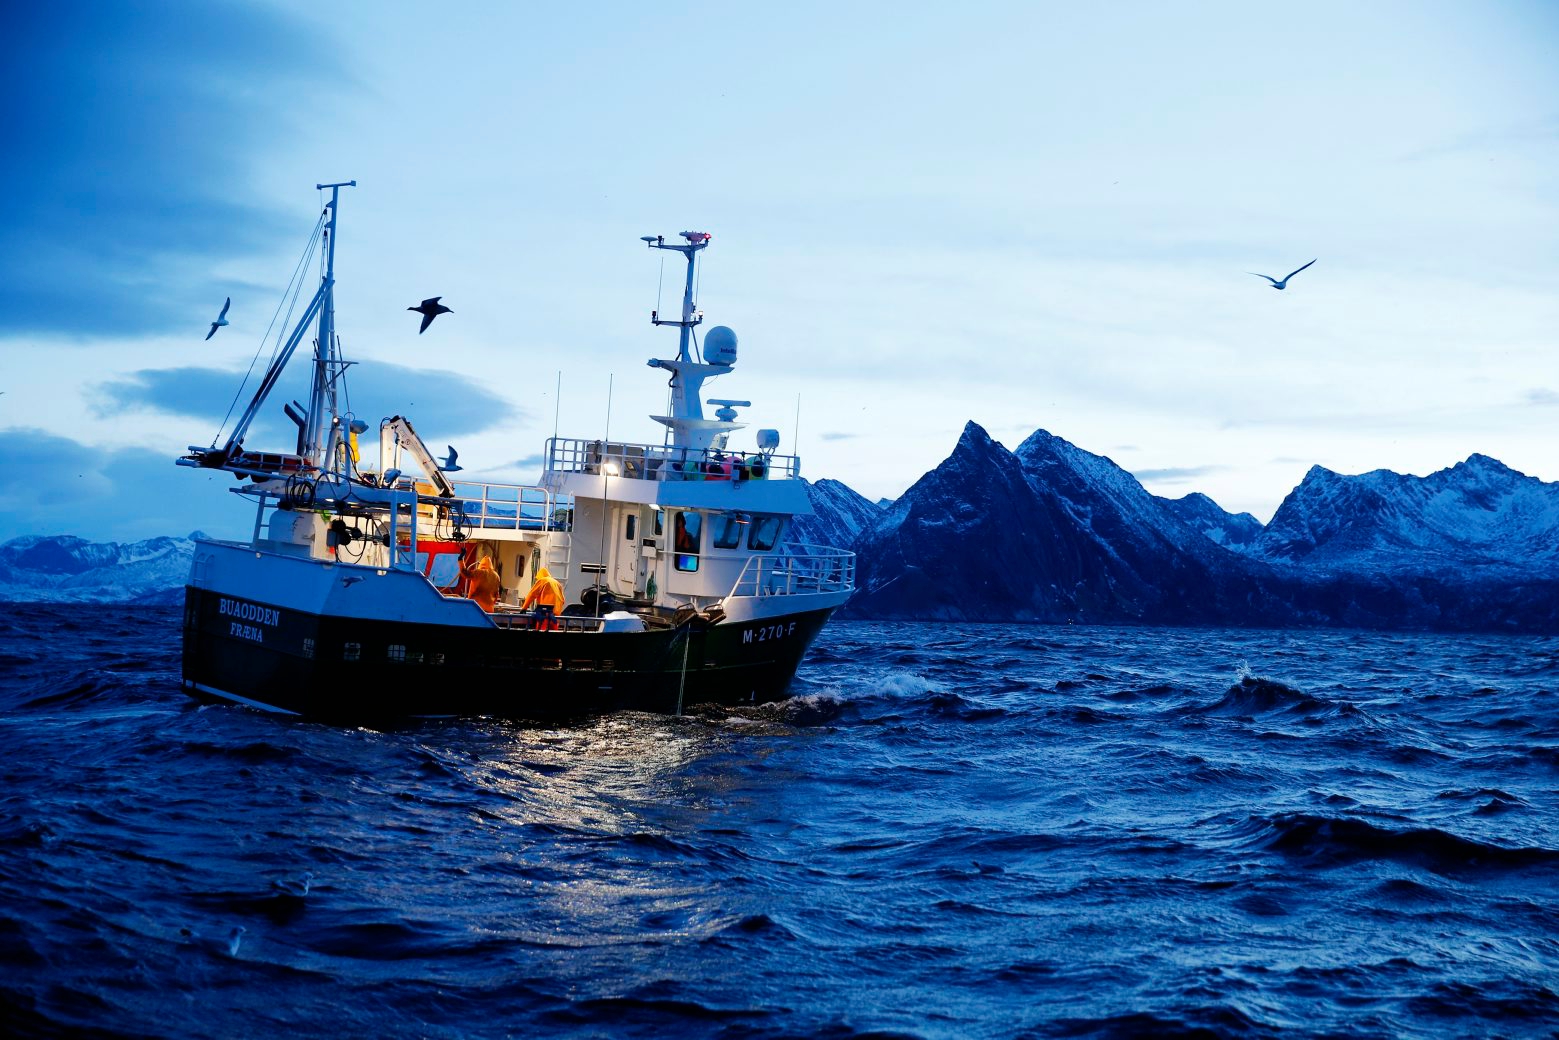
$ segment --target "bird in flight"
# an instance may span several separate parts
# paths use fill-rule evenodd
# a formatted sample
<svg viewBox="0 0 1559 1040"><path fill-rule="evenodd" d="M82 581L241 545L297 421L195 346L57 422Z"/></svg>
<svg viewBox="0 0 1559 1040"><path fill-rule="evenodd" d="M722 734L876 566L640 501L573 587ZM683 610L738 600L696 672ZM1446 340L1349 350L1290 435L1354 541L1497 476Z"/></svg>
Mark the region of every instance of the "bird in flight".
<svg viewBox="0 0 1559 1040"><path fill-rule="evenodd" d="M220 327L224 327L229 325L226 316L231 303L230 296L225 301L224 305L217 319L211 323L210 328L205 339L208 340L213 336Z"/></svg>
<svg viewBox="0 0 1559 1040"><path fill-rule="evenodd" d="M1316 258L1291 272L1280 280L1271 278L1271 276L1254 272L1246 272L1255 276L1265 278L1271 283L1273 288L1280 290L1285 289L1289 280L1296 275L1316 262Z"/></svg>
<svg viewBox="0 0 1559 1040"><path fill-rule="evenodd" d="M419 335L427 329L435 317L443 313L452 313L451 309L440 303L441 297L437 296L423 300L419 306L407 308L408 310L421 313L423 315L419 331Z"/></svg>
<svg viewBox="0 0 1559 1040"><path fill-rule="evenodd" d="M458 456L456 450L451 446L447 446L448 452L447 458L440 461L440 469L445 472L454 472L461 471L462 467L457 464L457 460Z"/></svg>

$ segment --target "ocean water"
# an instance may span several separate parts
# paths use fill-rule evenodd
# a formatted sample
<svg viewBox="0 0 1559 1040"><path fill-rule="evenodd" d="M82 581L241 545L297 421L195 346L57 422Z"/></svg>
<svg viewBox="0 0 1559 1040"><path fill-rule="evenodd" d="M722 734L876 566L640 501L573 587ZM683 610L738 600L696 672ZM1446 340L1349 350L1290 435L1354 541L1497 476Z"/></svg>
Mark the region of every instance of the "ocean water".
<svg viewBox="0 0 1559 1040"><path fill-rule="evenodd" d="M0 652L0 1033L29 1036L700 1037L1549 1036L1559 1025L1559 639L1496 636L841 623L826 628L785 703L677 718L628 714L552 729L473 719L378 730L330 727L189 701L178 691L178 610L7 607Z"/></svg>

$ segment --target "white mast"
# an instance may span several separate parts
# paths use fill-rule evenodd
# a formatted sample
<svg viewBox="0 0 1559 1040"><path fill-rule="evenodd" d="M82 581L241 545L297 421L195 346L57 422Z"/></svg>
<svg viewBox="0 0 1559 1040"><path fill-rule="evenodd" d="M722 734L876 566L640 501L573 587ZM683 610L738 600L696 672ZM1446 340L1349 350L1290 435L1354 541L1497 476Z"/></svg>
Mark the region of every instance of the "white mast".
<svg viewBox="0 0 1559 1040"><path fill-rule="evenodd" d="M685 230L679 234L686 244L667 243L663 236L640 236L650 248L677 251L686 257L687 269L681 319L676 321L662 319L652 310L652 324L674 326L680 330L678 358L673 361L650 359L647 365L671 371L671 415L651 417L671 429L673 446L701 452L711 447L716 438L746 425L731 421L735 416L734 406L746 406L747 402L724 402L715 419L704 418L700 396L703 383L709 378L730 373L736 359L736 335L729 329L719 325L709 331L701 361L694 361L691 349L693 328L701 324L704 317L694 301L695 269L697 254L709 245L712 234Z"/></svg>

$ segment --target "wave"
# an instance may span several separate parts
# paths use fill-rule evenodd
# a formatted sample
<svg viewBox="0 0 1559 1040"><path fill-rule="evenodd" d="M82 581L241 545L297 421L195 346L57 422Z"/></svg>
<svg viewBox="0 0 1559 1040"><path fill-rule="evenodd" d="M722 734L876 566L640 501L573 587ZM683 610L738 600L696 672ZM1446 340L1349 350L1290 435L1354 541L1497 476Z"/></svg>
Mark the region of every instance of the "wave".
<svg viewBox="0 0 1559 1040"><path fill-rule="evenodd" d="M1559 850L1536 846L1506 846L1477 841L1434 827L1391 829L1357 817L1335 817L1302 813L1284 813L1269 817L1251 817L1256 832L1250 845L1325 868L1372 860L1400 862L1421 866L1438 874L1483 874L1559 865Z"/></svg>
<svg viewBox="0 0 1559 1040"><path fill-rule="evenodd" d="M43 683L24 693L15 709L26 711L53 708L75 707L94 701L113 691L117 684L112 680L90 674L86 676L74 675Z"/></svg>
<svg viewBox="0 0 1559 1040"><path fill-rule="evenodd" d="M1044 1031L1042 1035L1061 1038L1096 1038L1100 1040L1122 1040L1144 1038L1164 1038L1168 1040L1205 1040L1219 1037L1276 1035L1276 1028L1262 1024L1237 1008L1224 1006L1192 1009L1178 1014L1167 1012L1132 1012L1098 1018L1062 1018Z"/></svg>
<svg viewBox="0 0 1559 1040"><path fill-rule="evenodd" d="M1006 716L1008 712L1001 707L976 705L966 698L951 692L937 692L930 695L925 702L928 713L934 717L945 719L954 719L967 722L988 721Z"/></svg>
<svg viewBox="0 0 1559 1040"><path fill-rule="evenodd" d="M1230 687L1219 700L1210 705L1194 710L1192 714L1250 720L1260 717L1278 716L1319 721L1343 717L1366 718L1366 713L1354 704L1344 701L1334 701L1312 695L1278 681L1245 675L1237 684Z"/></svg>
<svg viewBox="0 0 1559 1040"><path fill-rule="evenodd" d="M1543 1023L1551 1027L1559 1013L1559 995L1551 987L1539 983L1507 978L1482 981L1476 984L1457 980L1436 982L1429 993L1409 999L1408 1006L1415 1014L1464 1022L1471 1016L1501 1024L1487 1035L1512 1035L1525 1029L1511 1029L1513 1023ZM1544 1030L1544 1035L1553 1036L1552 1032Z"/></svg>

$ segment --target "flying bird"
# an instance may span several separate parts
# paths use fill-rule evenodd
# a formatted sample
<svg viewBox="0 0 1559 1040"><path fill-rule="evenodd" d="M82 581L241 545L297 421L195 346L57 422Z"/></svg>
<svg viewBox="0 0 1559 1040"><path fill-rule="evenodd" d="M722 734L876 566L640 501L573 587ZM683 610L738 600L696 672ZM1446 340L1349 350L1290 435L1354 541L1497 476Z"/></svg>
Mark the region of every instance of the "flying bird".
<svg viewBox="0 0 1559 1040"><path fill-rule="evenodd" d="M1279 290L1285 289L1289 280L1296 275L1316 262L1316 258L1291 272L1280 280L1271 278L1271 276L1254 272L1246 272L1255 276L1265 278L1271 283L1273 288Z"/></svg>
<svg viewBox="0 0 1559 1040"><path fill-rule="evenodd" d="M451 446L447 446L448 452L447 458L440 461L440 469L445 472L454 472L461 471L462 467L457 464L457 451Z"/></svg>
<svg viewBox="0 0 1559 1040"><path fill-rule="evenodd" d="M423 300L419 306L406 308L409 310L423 314L423 316L419 330L419 335L427 329L435 317L443 313L452 313L451 309L440 303L441 297L437 296Z"/></svg>
<svg viewBox="0 0 1559 1040"><path fill-rule="evenodd" d="M225 301L224 305L217 319L211 323L210 328L205 339L208 340L213 336L220 327L224 327L230 325L226 318L231 302L230 296Z"/></svg>

